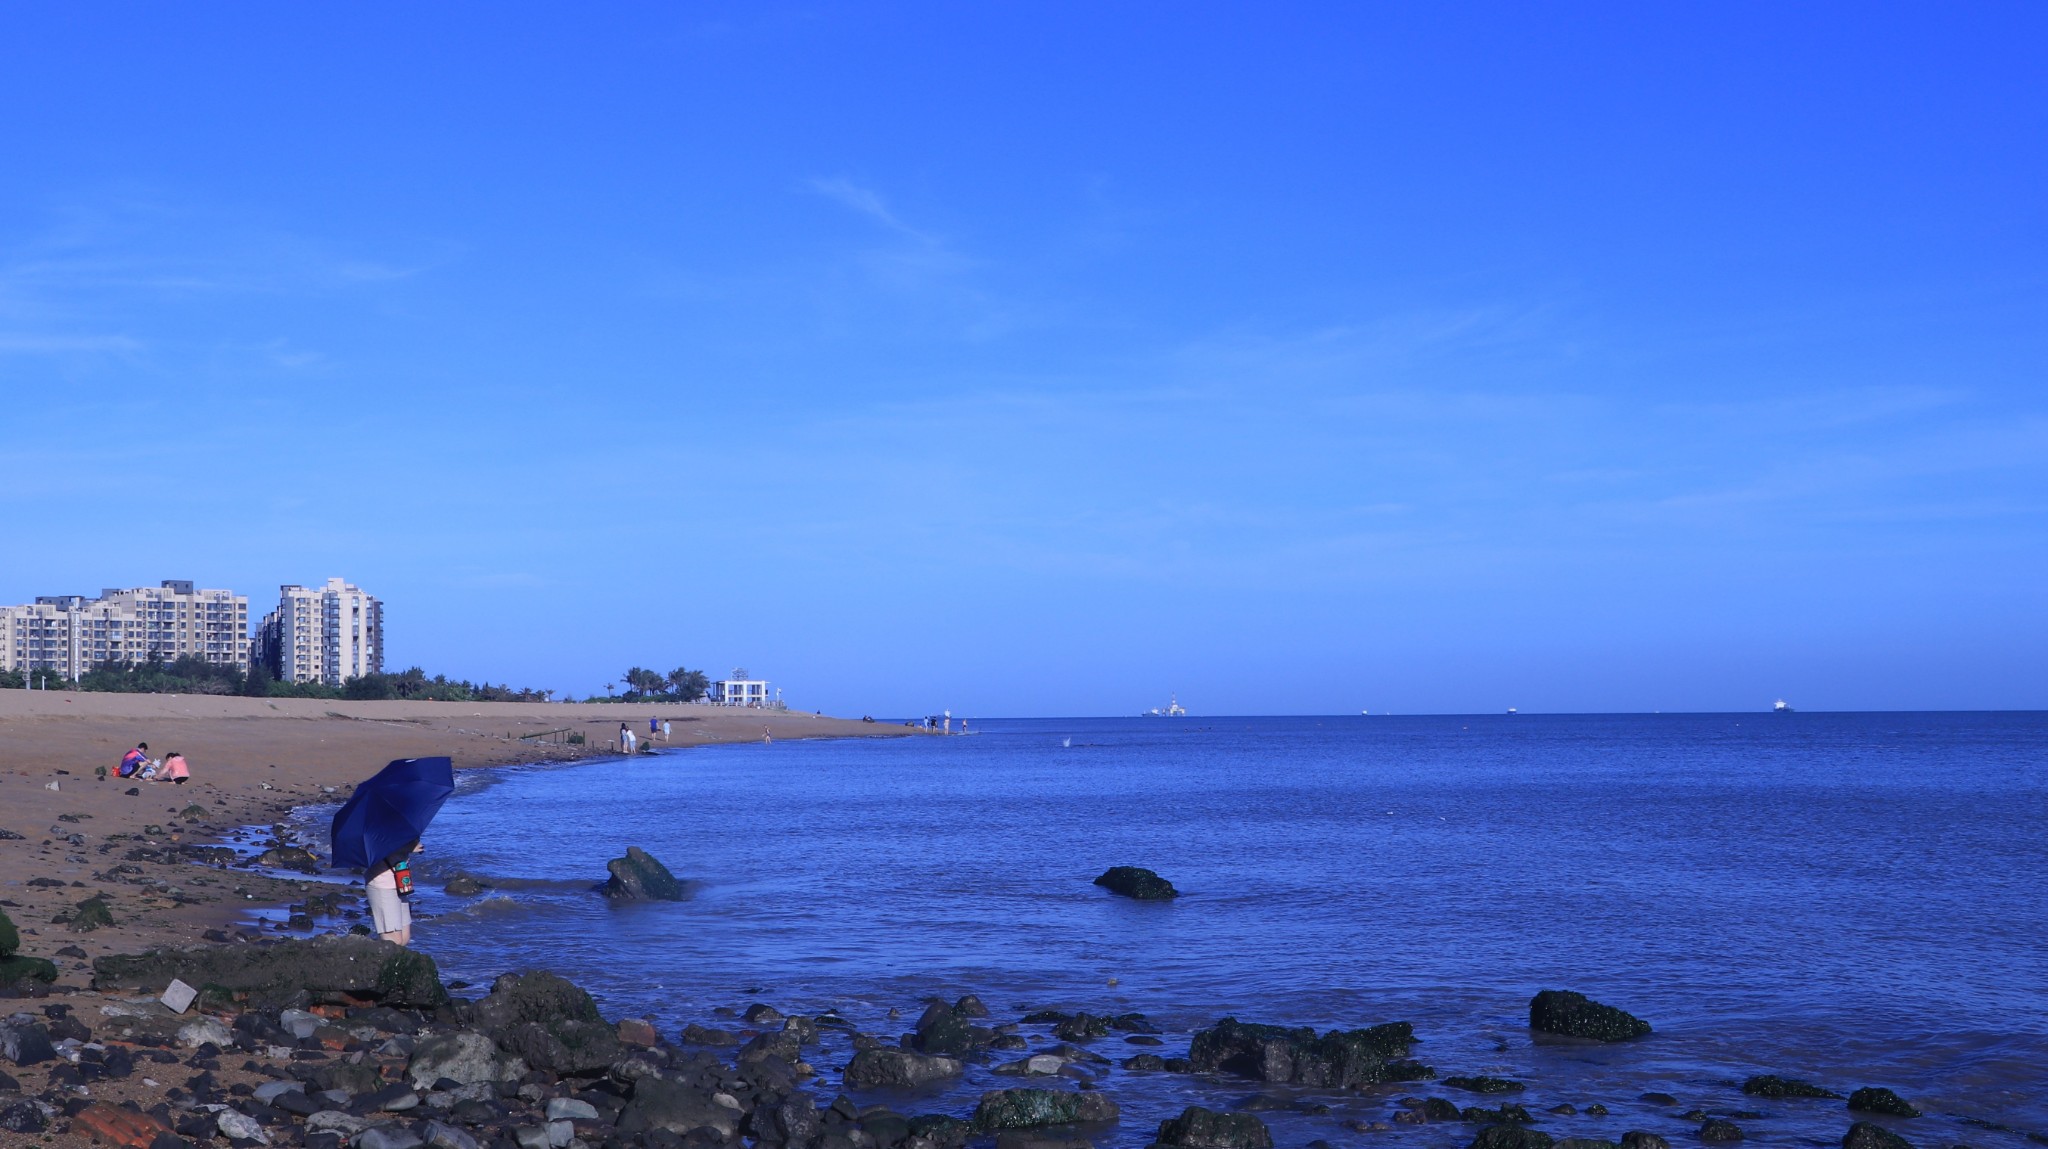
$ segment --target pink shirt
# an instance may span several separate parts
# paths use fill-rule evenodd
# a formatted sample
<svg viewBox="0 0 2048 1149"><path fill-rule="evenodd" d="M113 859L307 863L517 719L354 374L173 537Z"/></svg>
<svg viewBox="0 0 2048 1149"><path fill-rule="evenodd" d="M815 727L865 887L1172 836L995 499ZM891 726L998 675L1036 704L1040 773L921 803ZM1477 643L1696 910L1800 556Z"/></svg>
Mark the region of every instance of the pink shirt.
<svg viewBox="0 0 2048 1149"><path fill-rule="evenodd" d="M163 763L167 779L178 779L189 778L189 769L185 758L181 755L172 755Z"/></svg>

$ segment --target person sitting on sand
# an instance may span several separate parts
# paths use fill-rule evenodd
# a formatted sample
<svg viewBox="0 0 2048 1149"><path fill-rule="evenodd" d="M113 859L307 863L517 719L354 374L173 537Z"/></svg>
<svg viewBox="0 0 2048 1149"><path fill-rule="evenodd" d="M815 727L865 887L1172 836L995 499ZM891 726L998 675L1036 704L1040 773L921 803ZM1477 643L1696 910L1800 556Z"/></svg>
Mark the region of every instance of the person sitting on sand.
<svg viewBox="0 0 2048 1149"><path fill-rule="evenodd" d="M164 758L159 776L167 779L175 785L183 785L190 777L188 764L184 756L177 752L171 752Z"/></svg>
<svg viewBox="0 0 2048 1149"><path fill-rule="evenodd" d="M133 776L151 761L148 752L148 744L140 741L136 747L123 755L117 770L119 777L126 778Z"/></svg>
<svg viewBox="0 0 2048 1149"><path fill-rule="evenodd" d="M410 856L423 852L423 845L416 841L383 859L369 871L366 877L366 893L376 932L380 938L404 946L409 946L411 935L411 913L408 899L413 891L413 876L410 869Z"/></svg>

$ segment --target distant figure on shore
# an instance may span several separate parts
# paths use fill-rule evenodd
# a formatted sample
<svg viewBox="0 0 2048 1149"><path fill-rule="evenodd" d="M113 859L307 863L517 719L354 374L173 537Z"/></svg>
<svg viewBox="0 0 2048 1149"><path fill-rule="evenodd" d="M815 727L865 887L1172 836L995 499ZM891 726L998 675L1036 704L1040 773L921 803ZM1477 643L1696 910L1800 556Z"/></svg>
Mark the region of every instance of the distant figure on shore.
<svg viewBox="0 0 2048 1149"><path fill-rule="evenodd" d="M655 717L650 717L648 724L650 741L661 732L661 721Z"/></svg>
<svg viewBox="0 0 2048 1149"><path fill-rule="evenodd" d="M764 743L772 744L772 729L768 726L764 725L763 732Z"/></svg>
<svg viewBox="0 0 2048 1149"><path fill-rule="evenodd" d="M163 760L160 776L170 781L175 785L183 785L190 777L189 767L186 758L179 752L170 752Z"/></svg>
<svg viewBox="0 0 2048 1149"><path fill-rule="evenodd" d="M629 755L635 752L637 741L637 737L626 723L622 723L620 729L619 743L621 753Z"/></svg>
<svg viewBox="0 0 2048 1149"><path fill-rule="evenodd" d="M423 845L416 841L381 860L366 875L366 893L376 932L380 938L407 947L410 943L412 918L409 902L414 886L410 863L412 855L423 852Z"/></svg>
<svg viewBox="0 0 2048 1149"><path fill-rule="evenodd" d="M136 747L124 754L117 769L118 776L122 778L132 777L142 769L144 765L150 762L147 742L139 742Z"/></svg>
<svg viewBox="0 0 2048 1149"><path fill-rule="evenodd" d="M671 741L671 723L667 720L661 721L661 738L664 743Z"/></svg>

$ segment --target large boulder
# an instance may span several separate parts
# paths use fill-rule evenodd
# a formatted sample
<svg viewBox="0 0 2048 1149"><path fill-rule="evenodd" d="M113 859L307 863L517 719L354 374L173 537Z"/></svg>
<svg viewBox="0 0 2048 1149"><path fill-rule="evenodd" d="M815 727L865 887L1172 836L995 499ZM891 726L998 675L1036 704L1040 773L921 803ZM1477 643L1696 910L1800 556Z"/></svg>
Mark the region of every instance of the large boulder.
<svg viewBox="0 0 2048 1149"><path fill-rule="evenodd" d="M680 901L687 896L682 883L659 861L637 846L628 848L624 857L611 860L606 864L610 876L602 889L606 897L615 900L657 900Z"/></svg>
<svg viewBox="0 0 2048 1149"><path fill-rule="evenodd" d="M94 989L160 994L173 979L203 987L217 987L247 998L260 1009L304 1004L306 998L340 1004L370 999L395 1007L431 1009L449 1000L431 956L371 937L333 935L258 944L230 944L158 949L135 955L110 955L94 960Z"/></svg>
<svg viewBox="0 0 2048 1149"><path fill-rule="evenodd" d="M504 1054L490 1037L469 1029L428 1035L417 1043L408 1062L407 1075L416 1088L425 1088L444 1077L465 1085L488 1082L518 1080L528 1068L521 1058Z"/></svg>
<svg viewBox="0 0 2048 1149"><path fill-rule="evenodd" d="M1570 991L1546 990L1535 995L1530 1005L1530 1028L1540 1032L1607 1042L1625 1041L1648 1035L1653 1031L1649 1024L1620 1009L1593 1001L1582 994Z"/></svg>
<svg viewBox="0 0 2048 1149"><path fill-rule="evenodd" d="M617 1128L622 1133L644 1132L659 1129L686 1136L700 1129L712 1131L718 1140L731 1141L738 1132L740 1112L715 1102L711 1094L681 1083L650 1076L641 1078L634 1083L631 1097L618 1117Z"/></svg>
<svg viewBox="0 0 2048 1149"><path fill-rule="evenodd" d="M1119 1108L1113 1099L1099 1092L1025 1088L984 1092L972 1118L973 1128L982 1131L1112 1121L1119 1117Z"/></svg>
<svg viewBox="0 0 2048 1149"><path fill-rule="evenodd" d="M1154 1144L1189 1149L1271 1149L1273 1143L1270 1132L1262 1120L1249 1113L1221 1113L1198 1106L1189 1106L1177 1117L1161 1121Z"/></svg>
<svg viewBox="0 0 2048 1149"><path fill-rule="evenodd" d="M878 1048L857 1052L844 1072L844 1084L849 1090L882 1087L912 1088L958 1076L963 1070L962 1062L952 1057L924 1055L901 1050Z"/></svg>
<svg viewBox="0 0 2048 1149"><path fill-rule="evenodd" d="M485 998L459 1008L460 1019L492 1037L503 1049L525 1061L529 1067L566 1075L585 1075L601 1072L623 1056L624 1048L614 1027L605 1023L587 992L549 971L501 975Z"/></svg>
<svg viewBox="0 0 2048 1149"><path fill-rule="evenodd" d="M57 1055L47 1031L41 1024L18 1016L14 1018L0 1019L0 1058L17 1066L26 1066L56 1059Z"/></svg>
<svg viewBox="0 0 2048 1149"><path fill-rule="evenodd" d="M1114 866L1092 881L1095 885L1103 887L1115 894L1140 900L1168 900L1178 897L1178 892L1171 883L1150 869L1131 866Z"/></svg>
<svg viewBox="0 0 2048 1149"><path fill-rule="evenodd" d="M1313 1029L1242 1023L1227 1017L1213 1027L1195 1033L1188 1057L1196 1071L1221 1071L1262 1081L1342 1088L1400 1080L1416 1080L1434 1075L1428 1067L1404 1060L1413 1039L1412 1026L1404 1021L1349 1031L1333 1030L1318 1037Z"/></svg>

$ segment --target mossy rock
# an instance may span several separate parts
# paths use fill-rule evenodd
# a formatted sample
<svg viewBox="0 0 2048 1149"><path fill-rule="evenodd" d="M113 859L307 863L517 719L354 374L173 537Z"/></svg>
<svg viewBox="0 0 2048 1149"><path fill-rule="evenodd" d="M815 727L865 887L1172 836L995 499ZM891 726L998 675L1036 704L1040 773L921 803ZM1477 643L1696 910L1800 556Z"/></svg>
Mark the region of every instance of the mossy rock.
<svg viewBox="0 0 2048 1149"><path fill-rule="evenodd" d="M198 821L204 819L210 815L206 808L195 803L188 806L179 812L179 817L188 821Z"/></svg>
<svg viewBox="0 0 2048 1149"><path fill-rule="evenodd" d="M103 928L112 927L117 924L103 895L95 895L78 902L69 915L60 915L59 920L74 932L88 932Z"/></svg>
<svg viewBox="0 0 2048 1149"><path fill-rule="evenodd" d="M972 1119L973 1128L983 1131L1114 1121L1120 1116L1116 1101L1102 1093L1047 1089L1021 1088L986 1092L981 1098Z"/></svg>
<svg viewBox="0 0 2048 1149"><path fill-rule="evenodd" d="M47 959L15 955L0 958L0 988L14 987L32 981L47 983L54 982L58 974L56 966Z"/></svg>
<svg viewBox="0 0 2048 1149"><path fill-rule="evenodd" d="M12 955L19 949L19 934L14 924L4 911L0 909L0 959Z"/></svg>

